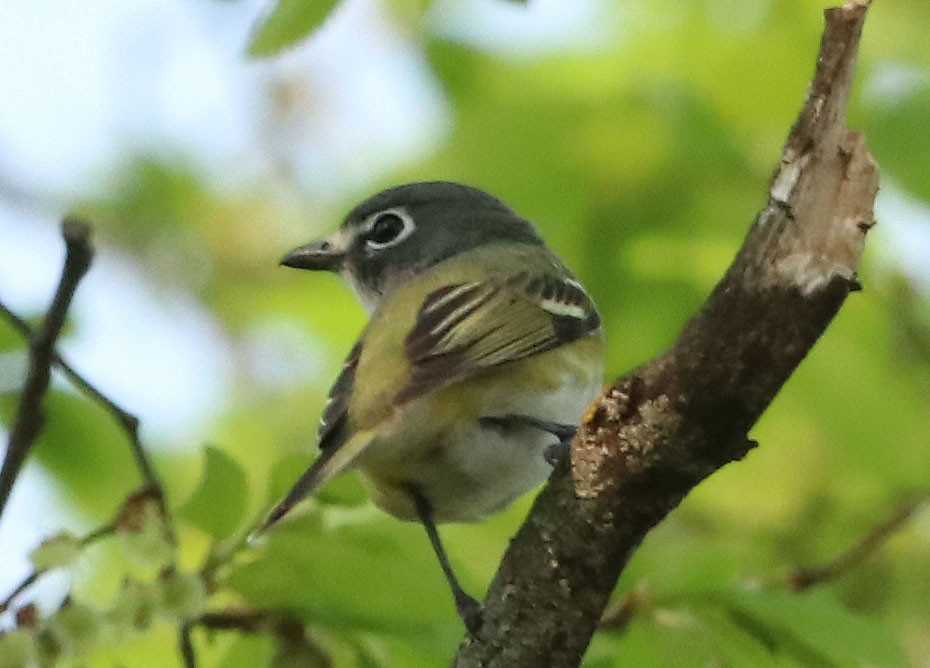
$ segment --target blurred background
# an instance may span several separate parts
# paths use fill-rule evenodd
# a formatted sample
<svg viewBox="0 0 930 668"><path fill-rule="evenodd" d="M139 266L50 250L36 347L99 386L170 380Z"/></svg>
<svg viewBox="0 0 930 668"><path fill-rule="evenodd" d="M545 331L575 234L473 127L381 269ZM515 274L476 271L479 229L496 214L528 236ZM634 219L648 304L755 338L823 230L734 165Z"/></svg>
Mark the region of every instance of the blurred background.
<svg viewBox="0 0 930 668"><path fill-rule="evenodd" d="M193 573L218 546L233 545L313 457L315 426L328 388L366 317L338 279L277 268L282 253L334 228L352 205L383 187L412 180L457 179L492 191L530 220L587 286L604 314L612 376L628 370L666 347L722 275L759 207L814 68L825 3L794 0L627 1L343 0L309 38L253 57L272 5L254 0L90 0L7 3L0 34L0 301L28 319L42 316L56 285L64 252L56 223L71 212L93 221L97 256L77 294L60 351L83 375L142 421L142 433L177 515L178 566ZM861 277L865 291L854 295L752 433L762 446L709 479L647 539L622 578L617 595L638 588L647 601L628 628L596 636L586 666L930 665L930 513L924 511L860 567L807 594L788 594L780 581L792 566L828 560L908 499L930 488L930 157L930 5L923 0L875 3L867 21L849 122L864 132L884 178ZM422 530L381 515L368 504L359 480L339 480L264 545L227 550L207 607L249 605L287 609L307 623L311 638L337 666L444 666L462 633ZM0 522L0 597L30 573L28 554L43 538L64 529L81 534L110 519L139 481L123 435L101 409L58 378L48 401L48 422ZM45 577L25 598L52 612L67 592L105 610L125 576L152 577L111 545L86 550L74 565ZM481 594L531 500L480 525L443 528L454 561L470 591ZM81 665L178 666L173 628L162 621L129 638L96 643ZM280 643L266 634L196 634L199 666L257 666L281 659ZM0 322L0 442L4 443L27 366L23 340Z"/></svg>

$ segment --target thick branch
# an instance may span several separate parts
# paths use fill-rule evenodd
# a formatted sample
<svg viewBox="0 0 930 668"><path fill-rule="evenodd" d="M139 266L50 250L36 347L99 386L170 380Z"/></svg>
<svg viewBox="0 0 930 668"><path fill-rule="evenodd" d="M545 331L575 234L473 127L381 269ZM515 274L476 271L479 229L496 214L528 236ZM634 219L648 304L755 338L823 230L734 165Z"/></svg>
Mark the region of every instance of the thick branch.
<svg viewBox="0 0 930 668"><path fill-rule="evenodd" d="M10 434L8 445L0 475L0 516L5 507L14 483L34 441L42 429L43 417L43 403L50 379L50 369L55 356L54 348L63 326L76 288L89 267L93 253L90 241L90 225L79 220L65 220L62 224L62 232L66 245L66 258L60 281L55 296L41 326L29 340L30 362L24 388Z"/></svg>
<svg viewBox="0 0 930 668"><path fill-rule="evenodd" d="M848 130L843 122L866 5L849 3L826 11L827 22L814 80L771 182L768 203L756 219L737 257L702 309L668 351L615 382L590 410L573 444L571 465L556 470L508 551L486 598L485 622L479 633L463 643L456 661L458 667L565 667L578 666L622 569L647 532L676 507L695 485L726 463L742 458L755 444L747 438L748 431L833 318L849 291L857 289L856 271L866 231L873 225L872 207L878 184L878 172L859 135Z"/></svg>

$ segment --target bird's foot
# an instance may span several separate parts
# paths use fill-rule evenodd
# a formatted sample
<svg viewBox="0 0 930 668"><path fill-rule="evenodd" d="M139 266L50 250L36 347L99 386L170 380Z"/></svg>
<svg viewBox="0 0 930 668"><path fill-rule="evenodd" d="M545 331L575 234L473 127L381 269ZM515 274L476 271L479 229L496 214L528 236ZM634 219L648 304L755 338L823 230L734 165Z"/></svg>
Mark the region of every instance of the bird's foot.
<svg viewBox="0 0 930 668"><path fill-rule="evenodd" d="M457 611L459 616L462 620L469 635L474 635L479 631L483 624L483 607L481 603L463 591L457 593L455 602Z"/></svg>
<svg viewBox="0 0 930 668"><path fill-rule="evenodd" d="M558 466L563 461L568 457L571 449L572 437L548 445L545 449L543 455L547 463L554 468Z"/></svg>
<svg viewBox="0 0 930 668"><path fill-rule="evenodd" d="M567 424L546 420L532 416L515 414L508 414L501 416L487 416L479 418L479 422L485 427L503 430L519 428L530 428L540 430L551 434L557 438L558 442L547 446L543 454L546 461L554 467L566 458L570 450L572 441L577 430L577 425Z"/></svg>

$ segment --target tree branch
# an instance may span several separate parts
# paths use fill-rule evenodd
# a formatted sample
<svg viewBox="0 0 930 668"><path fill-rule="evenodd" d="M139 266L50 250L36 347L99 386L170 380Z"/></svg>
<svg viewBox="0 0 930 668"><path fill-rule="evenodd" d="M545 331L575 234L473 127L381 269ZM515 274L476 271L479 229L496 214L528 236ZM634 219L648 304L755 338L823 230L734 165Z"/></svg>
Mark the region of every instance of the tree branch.
<svg viewBox="0 0 930 668"><path fill-rule="evenodd" d="M126 434L135 461L146 487L160 490L160 483L152 465L146 454L139 435L140 422L138 417L123 408L99 390L56 351L53 351L52 363L61 370L69 381L80 391L103 407L120 426ZM0 316L4 317L22 336L29 338L34 335L28 323L0 302Z"/></svg>
<svg viewBox="0 0 930 668"><path fill-rule="evenodd" d="M4 509L15 481L34 441L41 431L43 424L43 404L50 378L50 370L54 357L54 347L62 329L76 288L89 267L93 253L90 238L91 228L86 222L66 218L62 224L62 234L66 244L66 256L61 278L53 300L41 326L29 339L30 362L25 384L11 431L0 475L0 517Z"/></svg>
<svg viewBox="0 0 930 668"><path fill-rule="evenodd" d="M163 488L142 443L139 432L140 422L137 416L129 412L103 393L75 369L69 362L59 355L53 346L51 353L51 363L58 367L73 386L101 406L119 425L126 435L132 455L143 481L143 487L151 492L156 498L173 540L173 529L170 525L169 514ZM37 336L27 322L0 302L0 315L27 340L32 340ZM4 504L0 503L0 515Z"/></svg>
<svg viewBox="0 0 930 668"><path fill-rule="evenodd" d="M480 632L464 641L454 664L460 667L574 667L580 662L623 567L649 530L665 517L695 485L726 463L742 458L755 445L746 434L836 314L848 293L858 288L856 271L866 233L873 224L872 210L879 175L861 136L848 130L843 120L867 5L853 2L828 10L816 72L804 106L790 134L770 185L768 202L752 226L737 257L704 306L668 351L614 382L588 412L572 446L571 461L556 470L506 554L485 600L485 622Z"/></svg>

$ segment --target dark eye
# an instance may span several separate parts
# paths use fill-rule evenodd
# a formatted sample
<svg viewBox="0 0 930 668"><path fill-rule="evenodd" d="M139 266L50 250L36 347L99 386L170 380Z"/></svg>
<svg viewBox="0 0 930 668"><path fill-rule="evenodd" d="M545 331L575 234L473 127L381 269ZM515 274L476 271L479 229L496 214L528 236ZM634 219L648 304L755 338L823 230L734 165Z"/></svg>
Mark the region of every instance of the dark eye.
<svg viewBox="0 0 930 668"><path fill-rule="evenodd" d="M394 212L386 212L379 215L374 221L366 237L369 246L374 248L388 246L398 242L407 236L412 229L412 223Z"/></svg>

